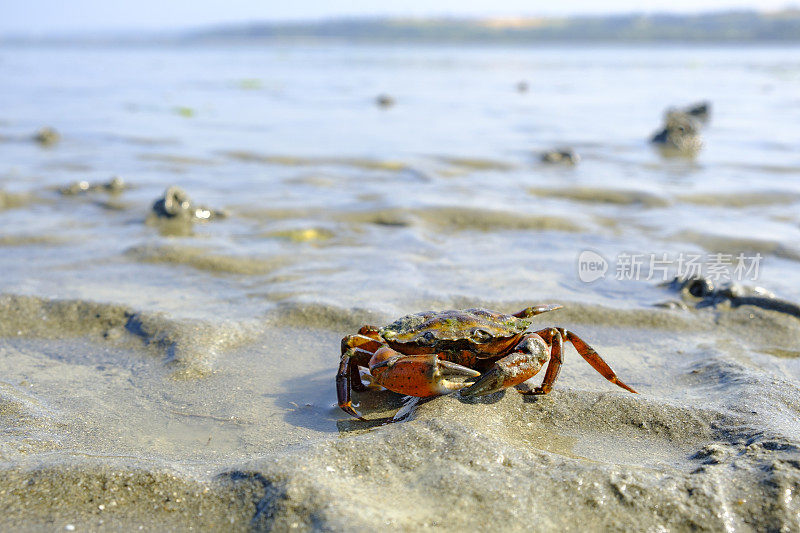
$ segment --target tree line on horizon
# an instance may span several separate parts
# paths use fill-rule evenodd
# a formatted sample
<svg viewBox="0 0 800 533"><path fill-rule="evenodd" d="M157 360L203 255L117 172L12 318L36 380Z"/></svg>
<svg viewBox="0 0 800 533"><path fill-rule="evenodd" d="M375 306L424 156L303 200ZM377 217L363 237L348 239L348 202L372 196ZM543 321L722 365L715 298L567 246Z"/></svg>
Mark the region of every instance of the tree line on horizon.
<svg viewBox="0 0 800 533"><path fill-rule="evenodd" d="M786 10L770 14L751 11L735 11L694 15L662 14L645 15L637 14L594 17L586 16L557 19L519 19L506 24L490 19L341 19L310 22L276 23L254 23L195 31L184 35L182 40L195 41L304 40L333 40L357 42L496 42L504 43L601 41L620 42L676 41L695 42L781 42L800 41L800 10Z"/></svg>

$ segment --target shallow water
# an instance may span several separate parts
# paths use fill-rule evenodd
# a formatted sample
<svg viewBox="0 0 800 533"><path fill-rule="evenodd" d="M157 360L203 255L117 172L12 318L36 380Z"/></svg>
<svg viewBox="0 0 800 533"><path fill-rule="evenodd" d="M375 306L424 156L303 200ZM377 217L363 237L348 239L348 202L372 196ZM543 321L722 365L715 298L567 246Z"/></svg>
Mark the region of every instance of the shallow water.
<svg viewBox="0 0 800 533"><path fill-rule="evenodd" d="M682 480L710 455L744 460L713 479L756 484L765 465L785 460L750 451L755 443L789 442L788 461L797 461L798 382L797 319L757 309L662 310L652 305L677 297L643 274L639 280L615 280L614 261L620 254L762 254L757 283L787 300L800 301L800 97L800 56L797 48L494 48L299 46L168 48L0 48L0 335L0 462L8 470L69 465L92 474L92 458L114 457L120 468L175 468L192 483L250 462L272 482L294 472L293 454L311 453L309 475L296 499L316 509L325 525L372 525L380 508L358 510L358 489L340 515L313 507L329 495L328 468L370 460L354 451L361 445L381 450L399 438L411 455L474 448L476 472L445 462L435 468L457 469L456 480L489 484L496 452L534 466L567 460L563 476L586 474L624 503L618 477L658 474L638 489L667 504L659 475ZM378 324L413 311L482 305L508 311L549 300L574 305L536 320L576 328L642 396L616 391L571 352L552 402L530 404L509 394L496 404L463 404L450 398L420 406L418 420L368 431L336 408L333 381L341 337L367 321ZM647 144L667 106L711 100L713 113L697 158L665 158ZM227 218L177 230L147 220L151 204L173 183L184 188L196 203L227 211ZM752 503L724 516L689 505L677 529L693 520L703 528L798 525L797 502L753 519L762 501L743 488ZM121 175L132 188L116 196L98 192L63 197L56 189L77 180L103 181ZM606 279L584 284L578 277L578 254L589 248L612 262ZM571 146L582 158L576 167L548 166L538 160L542 150ZM360 397L366 411L389 414L401 404L390 392ZM425 526L439 508L392 515L400 527ZM70 501L65 515L48 508L36 515L46 522L71 516L97 526ZM61 141L45 148L30 139L45 124L59 130ZM797 469L763 482L798 491ZM314 526L307 514L282 508L272 518ZM392 94L397 104L384 110L373 103L378 93ZM147 520L145 513L115 517L124 526ZM425 486L401 494L423 506ZM623 528L609 503L606 526ZM652 527L671 523L653 510ZM391 482L373 481L378 490L398 489ZM471 508L497 507L489 496ZM264 462L281 462L274 479ZM530 84L527 94L514 90L522 78ZM726 506L742 498L718 496ZM557 512L545 524L560 525Z"/></svg>
<svg viewBox="0 0 800 533"><path fill-rule="evenodd" d="M117 301L202 316L248 316L281 300L305 300L406 311L414 299L506 299L521 293L530 298L565 297L614 305L653 298L643 282L580 284L576 276L576 253L590 246L612 260L618 253L763 252L762 283L788 298L799 298L796 262L800 247L798 130L800 70L796 49L490 49L319 47L82 49L4 49L0 58L4 73L0 188L37 197L28 207L3 212L3 238L52 239L52 246L17 246L2 255L3 285L19 292ZM664 159L644 141L659 125L664 108L706 98L715 106L704 149L695 160ZM230 220L196 227L191 238L165 239L141 223L151 203L171 183L184 187L196 202L231 211ZM103 195L64 199L46 189L78 180L102 181L119 174L135 187L109 208ZM551 168L538 163L537 152L561 145L573 146L583 158L576 168ZM64 137L58 145L44 149L25 139L44 124L56 127ZM153 256L164 246L207 252L224 260L209 263L177 253L154 265ZM379 92L394 94L398 104L386 111L372 104ZM182 293L184 300L177 309L164 296L163 286ZM529 80L529 93L513 91L518 79ZM776 244L794 254L775 253Z"/></svg>

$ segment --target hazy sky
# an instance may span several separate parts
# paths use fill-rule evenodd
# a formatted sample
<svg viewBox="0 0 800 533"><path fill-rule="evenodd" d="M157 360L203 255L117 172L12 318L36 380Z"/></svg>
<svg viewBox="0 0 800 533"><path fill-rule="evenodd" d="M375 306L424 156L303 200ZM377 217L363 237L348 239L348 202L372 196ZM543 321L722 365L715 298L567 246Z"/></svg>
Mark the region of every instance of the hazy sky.
<svg viewBox="0 0 800 533"><path fill-rule="evenodd" d="M737 8L768 10L787 6L787 0L563 0L553 2L520 0L238 0L0 0L0 34L35 34L59 32L148 29L159 30L258 20L283 20L314 19L347 16L429 16L434 15L479 16L595 14L617 12L693 12Z"/></svg>

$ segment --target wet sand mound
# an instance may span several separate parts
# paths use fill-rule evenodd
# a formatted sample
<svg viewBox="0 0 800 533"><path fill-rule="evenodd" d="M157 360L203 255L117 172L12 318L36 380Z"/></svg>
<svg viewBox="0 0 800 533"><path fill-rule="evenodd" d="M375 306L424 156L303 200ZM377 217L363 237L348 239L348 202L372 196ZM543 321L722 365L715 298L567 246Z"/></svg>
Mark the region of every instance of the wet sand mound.
<svg viewBox="0 0 800 533"><path fill-rule="evenodd" d="M509 410L498 403L487 405L485 409L446 409L451 401L431 402L429 413L420 408L418 419L401 427L397 425L334 444L316 458L333 469L332 476L308 479L311 486L342 484L350 489L339 500L336 510L347 509L346 516L329 518L334 528L349 516L364 517L364 525L386 519L393 525L410 529L435 524L445 530L468 530L477 514L483 523L503 524L503 529L526 530L532 527L557 530L579 530L574 522L575 512L592 516L594 527L601 529L696 528L714 530L747 526L757 529L791 523L797 504L783 508L781 491L798 485L798 468L775 456L768 459L758 453L745 459L700 466L705 460L689 449L708 450L702 442L714 432L709 428L717 417L675 417L675 411L664 411L654 406L632 420L626 410L608 420L608 407L613 412L618 402L598 403L596 397L584 397L570 403L563 393L546 404L565 408L550 419L539 409ZM571 411L576 419L593 404L605 413L599 423L609 431L591 434L602 454L584 460L530 447L531 435L545 440L564 431L550 423ZM639 448L638 455L649 459L649 466L625 465L633 454L623 448ZM510 437L502 428L513 419L523 430ZM653 446L653 428L673 427L662 432ZM665 464L653 465L652 455L660 456ZM682 449L687 451L684 457L669 456ZM682 438L681 426L686 424L689 434ZM734 452L750 445L731 446ZM635 407L633 413L642 413L642 407ZM621 430L626 438L616 441Z"/></svg>
<svg viewBox="0 0 800 533"><path fill-rule="evenodd" d="M564 390L546 399L521 404L516 394L488 403L465 405L452 398L442 398L419 407L412 420L295 448L278 455L267 455L237 466L201 474L117 459L77 461L68 467L34 467L0 471L0 503L13 511L4 517L7 524L31 523L31 515L46 523L115 527L170 526L248 530L364 530L379 525L406 530L434 527L446 531L463 531L479 520L514 532L535 529L574 531L587 529L574 523L576 513L590 517L596 530L660 529L695 530L779 529L794 523L799 505L785 495L800 489L800 465L794 460L796 444L760 434L734 441L725 438L725 428L740 421L717 412L660 406L652 400L618 401L620 396Z"/></svg>
<svg viewBox="0 0 800 533"><path fill-rule="evenodd" d="M457 207L451 207L447 206L420 210L412 210L413 214L426 224L441 230L445 229L458 231L469 230L487 231L520 230L580 232L584 229L580 224L570 219L557 216L516 214L503 211L477 208Z"/></svg>
<svg viewBox="0 0 800 533"><path fill-rule="evenodd" d="M420 225L428 227L437 232L444 231L479 231L483 232L502 231L550 231L579 232L584 229L580 224L570 219L554 215L536 215L518 214L498 210L478 208L447 206L434 206L420 209L391 208L357 211L339 215L337 219L345 222L374 224L393 227Z"/></svg>
<svg viewBox="0 0 800 533"><path fill-rule="evenodd" d="M283 302L252 327L213 325L132 311L123 306L4 295L0 305L5 343L0 355L10 365L11 375L0 380L0 451L0 506L8 510L0 520L3 527L26 525L123 528L158 527L246 530L360 530L377 527L462 531L481 521L508 530L552 529L578 531L575 516L591 516L597 530L658 529L683 530L792 529L797 523L800 501L786 496L800 491L800 445L793 427L800 412L800 392L792 384L798 372L794 360L761 354L757 331L773 332L772 345L788 350L800 333L800 320L745 306L729 310L616 309L573 303L541 320L577 330L640 395L629 394L608 383L568 348L561 378L549 396L525 397L512 390L478 399L443 397L415 406L403 423L378 425L399 408L400 396L387 392L359 393L354 398L373 423L349 418L334 406L334 376L341 336L364 323L385 324L387 316L373 309L348 309L322 303ZM203 357L215 347L223 354L203 381L153 379L152 359L135 355L155 350L167 361L171 353ZM517 309L531 302L495 303L494 307ZM132 352L138 363L113 364ZM22 377L35 368L39 370L28 386Z"/></svg>
<svg viewBox="0 0 800 533"><path fill-rule="evenodd" d="M23 339L53 339L60 340L85 338L88 343L100 343L137 353L158 355L173 378L192 379L205 377L212 372L217 355L252 338L253 334L248 326L229 323L211 324L198 321L175 320L159 313L141 313L122 305L104 304L81 300L49 300L36 297L9 295L0 295L0 337ZM80 351L73 353L75 361L80 361L84 356ZM58 357L69 359L67 354Z"/></svg>
<svg viewBox="0 0 800 533"><path fill-rule="evenodd" d="M336 220L357 224L373 224L390 227L403 227L413 225L415 221L412 213L407 210L399 208L386 208L384 209L355 211L338 215Z"/></svg>
<svg viewBox="0 0 800 533"><path fill-rule="evenodd" d="M800 195L792 192L784 191L743 191L739 193L721 193L717 191L706 193L696 193L676 196L679 201L698 205L737 208L741 208L757 206L783 205L790 204L800 201Z"/></svg>
<svg viewBox="0 0 800 533"><path fill-rule="evenodd" d="M128 249L125 256L139 262L175 265L182 265L209 272L223 274L264 275L275 271L289 262L288 258L276 257L262 258L220 255L201 248L182 245L142 245Z"/></svg>
<svg viewBox="0 0 800 533"><path fill-rule="evenodd" d="M333 157L316 157L273 155L269 155L243 151L228 151L220 153L225 157L244 162L286 166L341 166L364 170L375 170L397 172L409 170L406 164L398 161L382 160L377 160L365 158Z"/></svg>
<svg viewBox="0 0 800 533"><path fill-rule="evenodd" d="M563 216L542 214L537 215L474 207L464 207L444 205L421 208L391 207L322 213L318 210L305 208L291 209L239 210L237 215L261 221L269 221L291 219L319 219L358 225L369 224L391 227L423 226L437 232L446 231L560 231L574 233L583 231L584 227L579 222Z"/></svg>
<svg viewBox="0 0 800 533"><path fill-rule="evenodd" d="M73 237L46 235L4 235L0 237L0 246L6 247L27 246L56 246L66 244L77 239Z"/></svg>
<svg viewBox="0 0 800 533"><path fill-rule="evenodd" d="M578 202L619 205L634 205L646 207L664 207L670 205L668 200L655 194L642 191L584 187L571 187L569 188L530 188L529 192L535 196L573 200Z"/></svg>
<svg viewBox="0 0 800 533"><path fill-rule="evenodd" d="M24 206L32 202L33 198L29 195L25 194L12 193L0 190L0 211L7 209L12 209Z"/></svg>
<svg viewBox="0 0 800 533"><path fill-rule="evenodd" d="M317 302L307 303L300 303L299 302L281 302L277 307L266 314L266 321L273 326L304 328L325 329L337 332L342 332L341 336L355 332L364 324L383 324L388 317L367 309L346 309L332 305Z"/></svg>
<svg viewBox="0 0 800 533"><path fill-rule="evenodd" d="M211 159L184 155L157 153L146 153L138 155L138 159L144 161L150 161L169 164L177 166L209 166L218 164L215 160Z"/></svg>
<svg viewBox="0 0 800 533"><path fill-rule="evenodd" d="M260 501L263 488L255 479L249 482L233 473L215 483L201 482L188 478L173 470L148 464L120 464L120 459L110 457L101 462L86 462L62 468L49 467L0 470L0 486L7 488L0 496L4 509L4 523L10 527L30 529L125 530L186 530L192 527L203 530L224 528L239 531L247 530L251 523L254 503Z"/></svg>
<svg viewBox="0 0 800 533"><path fill-rule="evenodd" d="M455 157L439 156L438 160L452 167L451 171L455 172L460 171L464 172L469 171L508 171L514 169L515 166L503 161L488 159L460 157Z"/></svg>
<svg viewBox="0 0 800 533"><path fill-rule="evenodd" d="M0 295L0 337L25 337L58 338L64 336L74 337L91 334L108 335L114 328L124 328L133 313L129 308L119 305L98 303L78 300L50 300L33 296Z"/></svg>
<svg viewBox="0 0 800 533"><path fill-rule="evenodd" d="M54 410L40 402L37 398L27 392L25 384L15 385L6 382L0 379L0 428L2 428L0 443L0 464L11 459L11 455L41 453L46 453L59 448L59 443L52 431L53 426L59 424L57 415Z"/></svg>
<svg viewBox="0 0 800 533"><path fill-rule="evenodd" d="M686 230L672 235L671 239L675 241L687 241L698 245L711 253L725 253L734 254L744 252L759 253L796 261L800 261L800 250L772 240L742 237L736 237Z"/></svg>

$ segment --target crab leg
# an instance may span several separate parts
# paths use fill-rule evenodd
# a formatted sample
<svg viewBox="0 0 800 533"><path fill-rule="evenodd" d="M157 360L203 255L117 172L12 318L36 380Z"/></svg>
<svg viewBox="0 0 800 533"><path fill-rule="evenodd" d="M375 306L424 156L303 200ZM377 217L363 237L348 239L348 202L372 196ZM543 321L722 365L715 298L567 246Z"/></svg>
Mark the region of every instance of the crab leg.
<svg viewBox="0 0 800 533"><path fill-rule="evenodd" d="M479 379L468 387L460 391L461 396L482 396L520 384L534 376L550 358L550 346L537 334L527 334L522 339L513 349L510 353L495 362L491 369L481 375Z"/></svg>
<svg viewBox="0 0 800 533"><path fill-rule="evenodd" d="M614 372L592 347L587 344L575 334L567 330L560 329L561 335L572 344L581 356L598 372L609 381L630 392L635 393L637 392L621 381Z"/></svg>
<svg viewBox="0 0 800 533"><path fill-rule="evenodd" d="M545 394L549 393L559 373L563 360L563 339L571 342L580 355L597 371L609 381L632 393L637 392L622 382L608 365L591 346L570 331L560 328L547 328L536 333L552 346L551 360L548 366L542 385L530 391L519 391L525 394Z"/></svg>
<svg viewBox="0 0 800 533"><path fill-rule="evenodd" d="M550 311L556 310L562 308L563 306L556 304L546 304L526 308L512 315L518 318L527 318Z"/></svg>
<svg viewBox="0 0 800 533"><path fill-rule="evenodd" d="M358 368L360 366L366 367L370 358L374 352L378 350L383 344L379 339L363 334L367 329L373 326L363 326L359 334L346 336L342 340L341 346L342 356L351 349L368 352L368 356L363 355L355 359L348 365L351 378L351 384L353 389L359 392L368 391L368 387L364 386L361 380Z"/></svg>
<svg viewBox="0 0 800 533"><path fill-rule="evenodd" d="M536 374L549 359L542 385L530 391L520 390L522 394L545 394L549 393L558 377L563 361L563 340L571 342L578 352L589 364L609 381L632 393L637 392L621 381L599 354L575 334L562 328L547 328L531 334L526 335L510 354L498 360L492 368L482 375L480 379L460 393L465 396L479 396L489 394L521 383Z"/></svg>
<svg viewBox="0 0 800 533"><path fill-rule="evenodd" d="M560 372L561 367L563 363L563 337L560 331L554 328L550 328L536 333L546 341L550 347L550 359L541 385L532 390L518 390L524 394L545 394L549 393Z"/></svg>
<svg viewBox="0 0 800 533"><path fill-rule="evenodd" d="M383 346L375 352L369 363L370 372L376 383L392 391L416 397L427 397L448 394L465 386L464 382L447 379L449 377L475 377L480 376L479 372L461 365L441 359L438 354L410 355L404 355L397 352L387 346Z"/></svg>
<svg viewBox="0 0 800 533"><path fill-rule="evenodd" d="M351 415L360 419L365 420L352 406L351 399L351 388L355 389L359 391L367 389L360 380L360 375L358 371L358 366L365 364L373 354L365 350L358 348L350 348L342 356L336 378L338 406L344 411Z"/></svg>
<svg viewBox="0 0 800 533"><path fill-rule="evenodd" d="M364 391L368 389L361 381L359 366L367 366L370 359L373 355L382 345L377 339L369 335L371 326L363 326L358 335L350 335L343 338L341 343L342 355L336 378L338 404L341 409L355 417L365 420L352 406L351 399L351 389L358 391Z"/></svg>

